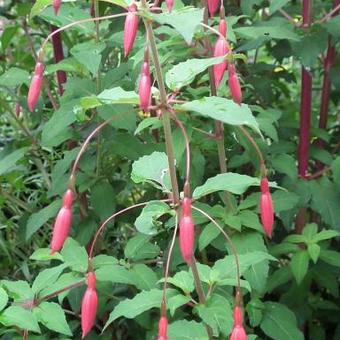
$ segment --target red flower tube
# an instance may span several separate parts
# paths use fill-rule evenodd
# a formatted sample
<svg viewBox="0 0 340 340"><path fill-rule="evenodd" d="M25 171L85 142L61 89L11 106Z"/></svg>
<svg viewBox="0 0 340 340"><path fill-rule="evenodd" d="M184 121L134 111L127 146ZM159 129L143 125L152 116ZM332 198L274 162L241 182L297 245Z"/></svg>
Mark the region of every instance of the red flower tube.
<svg viewBox="0 0 340 340"><path fill-rule="evenodd" d="M234 102L240 105L241 105L242 99L242 92L240 84L239 79L236 73L235 67L233 64L229 64L228 68L229 76L228 82L232 97Z"/></svg>
<svg viewBox="0 0 340 340"><path fill-rule="evenodd" d="M162 316L159 321L158 328L158 335L157 340L167 340L167 333L168 321L166 317L164 316Z"/></svg>
<svg viewBox="0 0 340 340"><path fill-rule="evenodd" d="M189 266L192 262L193 257L194 239L195 235L194 230L194 225L192 217L191 208L191 199L185 197L182 202L182 214L179 225L179 237L180 249L183 259Z"/></svg>
<svg viewBox="0 0 340 340"><path fill-rule="evenodd" d="M96 317L98 302L98 298L96 290L96 277L94 272L89 272L87 280L87 288L83 297L81 307L81 318L82 336L83 340L89 332L90 332L94 325Z"/></svg>
<svg viewBox="0 0 340 340"><path fill-rule="evenodd" d="M139 19L137 15L136 16L137 8L136 3L132 3L128 8L128 13L125 20L124 33L124 53L125 57L127 57L133 47L137 35L138 27L138 23Z"/></svg>
<svg viewBox="0 0 340 340"><path fill-rule="evenodd" d="M69 232L72 222L72 206L74 195L72 190L68 189L64 195L62 208L59 211L54 224L53 232L51 244L51 252L52 254L58 251L62 248L65 241L69 234Z"/></svg>
<svg viewBox="0 0 340 340"><path fill-rule="evenodd" d="M244 326L235 326L232 331L230 338L230 340L247 340L247 336L245 331L243 327Z"/></svg>
<svg viewBox="0 0 340 340"><path fill-rule="evenodd" d="M43 78L44 66L41 62L37 62L34 73L33 77L32 77L28 93L27 100L27 104L30 111L33 112L41 92L43 82Z"/></svg>
<svg viewBox="0 0 340 340"><path fill-rule="evenodd" d="M263 226L265 232L268 237L270 238L272 237L272 233L274 220L274 211L273 207L272 198L269 190L268 179L266 178L262 178L261 181L261 189L260 206L260 210L261 222Z"/></svg>
<svg viewBox="0 0 340 340"><path fill-rule="evenodd" d="M139 83L139 88L140 108L144 111L148 111L151 101L151 80L150 69L148 61L144 61L142 66L141 73L141 77Z"/></svg>
<svg viewBox="0 0 340 340"><path fill-rule="evenodd" d="M220 0L208 0L208 10L211 17L213 17L216 13L220 6Z"/></svg>

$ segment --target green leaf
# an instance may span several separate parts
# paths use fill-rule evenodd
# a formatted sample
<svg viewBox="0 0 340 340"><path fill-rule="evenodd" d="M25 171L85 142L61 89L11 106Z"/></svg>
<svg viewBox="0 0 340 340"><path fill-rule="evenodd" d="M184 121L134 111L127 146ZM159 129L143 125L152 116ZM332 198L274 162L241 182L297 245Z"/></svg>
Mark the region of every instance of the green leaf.
<svg viewBox="0 0 340 340"><path fill-rule="evenodd" d="M292 274L291 269L287 266L283 266L275 271L269 278L267 281L267 292L271 292L278 287L289 282L292 278Z"/></svg>
<svg viewBox="0 0 340 340"><path fill-rule="evenodd" d="M286 5L290 0L271 0L269 8L269 11L270 15L271 15Z"/></svg>
<svg viewBox="0 0 340 340"><path fill-rule="evenodd" d="M205 327L202 323L198 323L194 321L182 320L178 320L170 323L168 330L168 335L169 339L174 340L207 340L208 336Z"/></svg>
<svg viewBox="0 0 340 340"><path fill-rule="evenodd" d="M150 118L146 118L141 121L138 126L134 133L136 135L138 134L147 128L151 127L152 129L156 129L161 127L162 125L162 121L157 117L148 117Z"/></svg>
<svg viewBox="0 0 340 340"><path fill-rule="evenodd" d="M82 247L74 240L70 238L67 238L61 252L61 254L63 257L65 264L73 270L79 272L83 273L87 272L88 266L88 256L87 252L84 247Z"/></svg>
<svg viewBox="0 0 340 340"><path fill-rule="evenodd" d="M199 250L201 251L207 247L220 233L220 232L213 223L209 223L209 224L205 226L203 230L199 236Z"/></svg>
<svg viewBox="0 0 340 340"><path fill-rule="evenodd" d="M196 8L188 6L178 10L174 10L170 13L152 14L152 18L157 22L163 25L166 24L172 26L179 34L183 36L187 44L190 44L194 35L195 31L203 20L204 8Z"/></svg>
<svg viewBox="0 0 340 340"><path fill-rule="evenodd" d="M293 180L296 180L298 175L297 170L296 162L294 158L291 156L287 154L281 154L283 155L278 155L273 158L272 160L272 164L275 170L288 176Z"/></svg>
<svg viewBox="0 0 340 340"><path fill-rule="evenodd" d="M109 281L112 283L130 284L133 285L135 284L135 280L132 273L124 267L119 265L113 265L109 266L103 266L96 270L96 276L98 281Z"/></svg>
<svg viewBox="0 0 340 340"><path fill-rule="evenodd" d="M51 1L49 0L36 0L31 10L30 17L30 18L34 18L33 17L40 14L46 7L51 5Z"/></svg>
<svg viewBox="0 0 340 340"><path fill-rule="evenodd" d="M29 311L19 306L11 306L3 311L0 317L0 322L6 327L15 326L21 329L30 331L35 332L40 334L40 329L36 319L34 315Z"/></svg>
<svg viewBox="0 0 340 340"><path fill-rule="evenodd" d="M331 166L331 170L332 168L334 182L340 187L340 156L338 156L333 162Z"/></svg>
<svg viewBox="0 0 340 340"><path fill-rule="evenodd" d="M4 73L0 76L0 86L3 86L11 89L23 84L29 84L29 73L26 71L15 67L11 67L13 68L10 68Z"/></svg>
<svg viewBox="0 0 340 340"><path fill-rule="evenodd" d="M30 240L34 233L38 231L47 221L56 216L61 206L61 200L57 199L59 200L54 200L51 204L37 212L38 213L33 213L29 218L27 222L26 231L26 240Z"/></svg>
<svg viewBox="0 0 340 340"><path fill-rule="evenodd" d="M143 209L141 213L136 220L134 224L137 230L143 234L150 235L154 235L158 233L157 226L157 219L166 214L171 212L170 207L166 203L159 201L150 201Z"/></svg>
<svg viewBox="0 0 340 340"><path fill-rule="evenodd" d="M28 149L29 148L25 147L16 150L8 155L7 155L1 159L0 164L0 175L2 175L9 171L14 167L16 163L26 155Z"/></svg>
<svg viewBox="0 0 340 340"><path fill-rule="evenodd" d="M307 237L304 235L297 234L293 234L288 236L283 240L283 242L298 243L307 243L308 241Z"/></svg>
<svg viewBox="0 0 340 340"><path fill-rule="evenodd" d="M197 113L205 117L209 117L213 119L221 121L226 124L234 125L238 126L240 125L244 125L248 126L260 134L259 126L251 111L248 106L249 105L244 104L238 105L234 101L225 98L217 97L211 96L213 97L204 97L201 99L185 103L181 105L177 105L176 108L183 111L192 111Z"/></svg>
<svg viewBox="0 0 340 340"><path fill-rule="evenodd" d="M140 158L134 162L132 166L131 179L136 183L140 183L147 182L159 187L156 183L157 183L163 188L170 188L170 183L168 171L168 158L164 152L158 152L156 151L151 154Z"/></svg>
<svg viewBox="0 0 340 340"><path fill-rule="evenodd" d="M308 253L313 262L316 263L318 259L320 253L320 249L321 249L319 245L315 244L309 244L307 249L308 251Z"/></svg>
<svg viewBox="0 0 340 340"><path fill-rule="evenodd" d="M313 242L318 242L330 239L335 237L339 237L340 235L340 234L338 231L332 230L323 230L320 232L312 238Z"/></svg>
<svg viewBox="0 0 340 340"><path fill-rule="evenodd" d="M64 311L57 303L51 302L41 302L39 306L33 309L33 313L36 317L38 321L51 330L65 335L72 336L72 333L67 323Z"/></svg>
<svg viewBox="0 0 340 340"><path fill-rule="evenodd" d="M161 299L162 299L163 291L157 289L153 289L148 291L143 291L135 296L131 299L126 299L120 302L110 314L109 318L105 325L104 330L114 321L120 317L124 317L130 319L132 319L144 312L153 308L159 308ZM169 298L177 294L174 290L167 289L167 297Z"/></svg>
<svg viewBox="0 0 340 340"><path fill-rule="evenodd" d="M34 293L27 282L19 280L20 281L14 281L2 280L1 283L2 287L7 291L8 295L16 301L23 301L32 299L34 297Z"/></svg>
<svg viewBox="0 0 340 340"><path fill-rule="evenodd" d="M187 303L191 301L191 297L189 296L179 295L175 295L175 296L170 298L167 302L167 307L169 308L171 316L174 316L176 310L180 307L187 304Z"/></svg>
<svg viewBox="0 0 340 340"><path fill-rule="evenodd" d="M8 302L8 296L5 290L0 286L0 311L2 311L6 306Z"/></svg>
<svg viewBox="0 0 340 340"><path fill-rule="evenodd" d="M31 260L40 261L61 260L61 261L63 260L61 255L58 253L51 254L51 252L50 248L40 248L36 250L35 250L33 254L32 254L29 259Z"/></svg>
<svg viewBox="0 0 340 340"><path fill-rule="evenodd" d="M333 266L340 267L340 252L338 252L331 250L327 250L321 249L320 255L320 259L325 262Z"/></svg>
<svg viewBox="0 0 340 340"><path fill-rule="evenodd" d="M102 1L114 4L119 6L125 8L130 4L130 1L118 0L99 0Z"/></svg>
<svg viewBox="0 0 340 340"><path fill-rule="evenodd" d="M118 264L118 260L115 257L106 255L104 254L102 254L94 257L92 262L95 269L97 269L104 266L110 266Z"/></svg>
<svg viewBox="0 0 340 340"><path fill-rule="evenodd" d="M308 241L312 241L316 234L317 234L318 230L318 226L314 223L312 223L305 225L305 227L303 229L302 234L308 239L305 241L304 242Z"/></svg>
<svg viewBox="0 0 340 340"><path fill-rule="evenodd" d="M180 271L173 276L168 278L168 283L170 283L175 286L181 289L186 295L194 291L194 282L192 274L185 271Z"/></svg>
<svg viewBox="0 0 340 340"><path fill-rule="evenodd" d="M230 304L228 300L224 296L217 294L213 294L206 302L204 305L198 305L196 308L201 319L208 325L212 328L215 334L221 332L226 335L230 334L233 325L232 318L232 312Z"/></svg>
<svg viewBox="0 0 340 340"><path fill-rule="evenodd" d="M296 194L292 192L282 191L275 191L272 195L274 209L276 213L289 210L295 208L297 205L299 201L299 196Z"/></svg>
<svg viewBox="0 0 340 340"><path fill-rule="evenodd" d="M285 306L281 304L272 302L266 302L265 305L266 307L262 321L260 326L266 335L275 340L302 340L305 338L299 329L298 330L296 319L294 313Z"/></svg>
<svg viewBox="0 0 340 340"><path fill-rule="evenodd" d="M247 304L246 308L250 323L251 327L255 327L259 326L263 316L264 305L259 298L252 298ZM247 336L247 340L249 340L249 336Z"/></svg>
<svg viewBox="0 0 340 340"><path fill-rule="evenodd" d="M291 260L290 264L292 272L298 284L300 284L304 278L307 273L308 269L309 261L309 256L307 251L305 250L301 250L301 251L294 254Z"/></svg>
<svg viewBox="0 0 340 340"><path fill-rule="evenodd" d="M251 39L266 38L267 40L272 39L286 39L294 41L299 41L299 37L294 31L283 26L276 25L271 26L254 26L234 28L234 32L239 36L246 39Z"/></svg>
<svg viewBox="0 0 340 340"><path fill-rule="evenodd" d="M109 183L105 181L101 181L94 186L91 191L91 195L90 200L92 206L97 215L99 216L101 221L103 221L110 216L115 209L115 192L113 188Z"/></svg>
<svg viewBox="0 0 340 340"><path fill-rule="evenodd" d="M133 274L133 275L136 287L141 290L150 290L157 287L156 286L158 280L157 276L154 271L144 264L137 264L132 267L131 273Z"/></svg>
<svg viewBox="0 0 340 340"><path fill-rule="evenodd" d="M32 290L37 294L38 293L43 289L51 285L56 281L63 271L67 266L66 264L61 264L59 266L43 270L44 271L40 272L34 281L32 286Z"/></svg>
<svg viewBox="0 0 340 340"><path fill-rule="evenodd" d="M180 63L174 66L166 73L165 78L166 83L169 88L174 91L177 91L193 82L196 76L200 73L204 71L211 66L215 64L220 63L224 60L224 57L216 57L218 58L196 59L190 59Z"/></svg>
<svg viewBox="0 0 340 340"><path fill-rule="evenodd" d="M128 259L135 260L147 259L156 257L159 253L160 250L158 246L149 242L150 238L150 236L142 234L139 233L128 241L124 250L125 257Z"/></svg>
<svg viewBox="0 0 340 340"><path fill-rule="evenodd" d="M329 20L325 23L323 25L327 30L329 34L331 34L336 41L339 41L340 39L340 34L339 30L340 24L340 18L339 16L335 16Z"/></svg>

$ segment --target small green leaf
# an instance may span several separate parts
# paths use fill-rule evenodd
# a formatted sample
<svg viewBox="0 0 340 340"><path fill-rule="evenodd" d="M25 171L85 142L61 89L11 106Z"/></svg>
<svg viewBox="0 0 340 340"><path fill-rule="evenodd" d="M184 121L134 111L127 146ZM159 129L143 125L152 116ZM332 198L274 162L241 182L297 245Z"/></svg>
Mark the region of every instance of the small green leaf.
<svg viewBox="0 0 340 340"><path fill-rule="evenodd" d="M33 299L34 295L34 293L27 282L22 280L16 281L2 280L1 283L2 287L7 291L8 295L16 301L22 301L29 300Z"/></svg>
<svg viewBox="0 0 340 340"><path fill-rule="evenodd" d="M293 274L298 284L300 284L304 278L307 273L308 269L309 261L309 256L307 251L305 250L301 250L301 251L294 254L291 260L290 266Z"/></svg>
<svg viewBox="0 0 340 340"><path fill-rule="evenodd" d="M140 133L147 128L151 128L156 129L161 127L162 125L162 121L157 117L148 117L150 118L143 119L139 124L134 134L136 135Z"/></svg>
<svg viewBox="0 0 340 340"><path fill-rule="evenodd" d="M325 262L331 265L338 267L340 267L340 252L338 252L331 250L327 250L321 249L320 255L320 259Z"/></svg>
<svg viewBox="0 0 340 340"><path fill-rule="evenodd" d="M103 266L96 270L96 276L98 281L108 281L112 283L130 284L133 285L135 284L135 280L132 274L129 270L122 266L118 265L112 265L110 266Z"/></svg>
<svg viewBox="0 0 340 340"><path fill-rule="evenodd" d="M318 227L315 223L311 223L304 226L303 230L302 234L306 237L308 241L311 241L317 233L318 231ZM306 242L305 240L304 242Z"/></svg>
<svg viewBox="0 0 340 340"><path fill-rule="evenodd" d="M179 295L175 295L175 296L170 298L167 302L167 307L169 308L171 316L174 316L176 310L180 307L187 304L187 303L191 301L191 297L189 296Z"/></svg>
<svg viewBox="0 0 340 340"><path fill-rule="evenodd" d="M60 260L62 261L63 260L61 255L58 253L51 254L51 252L50 248L39 248L30 256L30 260L41 261Z"/></svg>
<svg viewBox="0 0 340 340"><path fill-rule="evenodd" d="M46 269L40 272L34 281L32 287L32 289L36 294L40 292L41 290L46 288L51 285L56 281L63 271L67 266L66 264L62 264L56 267Z"/></svg>
<svg viewBox="0 0 340 340"><path fill-rule="evenodd" d="M313 262L316 263L318 259L320 253L320 249L321 249L319 245L315 244L309 244L307 249L308 251L308 253Z"/></svg>
<svg viewBox="0 0 340 340"><path fill-rule="evenodd" d="M143 259L147 259L156 257L159 253L160 250L158 246L149 242L150 238L150 236L144 235L139 233L128 241L124 250L125 257L128 259L139 260Z"/></svg>
<svg viewBox="0 0 340 340"><path fill-rule="evenodd" d="M87 271L88 267L88 256L87 252L84 247L82 247L74 240L70 238L67 238L63 247L61 254L63 257L65 264L73 270L79 272L84 273Z"/></svg>
<svg viewBox="0 0 340 340"><path fill-rule="evenodd" d="M115 257L106 255L104 254L102 254L94 257L92 262L95 269L97 269L104 266L110 266L118 264L118 260Z"/></svg>
<svg viewBox="0 0 340 340"><path fill-rule="evenodd" d="M168 278L168 282L175 286L179 288L186 294L188 294L194 291L194 282L192 274L189 273L185 271L180 271L173 276Z"/></svg>
<svg viewBox="0 0 340 340"><path fill-rule="evenodd" d="M327 240L335 237L339 237L340 235L340 234L338 231L332 230L322 230L322 231L318 233L318 234L314 236L312 240L317 243L321 241Z"/></svg>
<svg viewBox="0 0 340 340"><path fill-rule="evenodd" d="M7 155L1 159L0 164L0 175L2 175L11 170L16 164L16 163L26 155L28 149L29 148L25 147L16 150L8 155Z"/></svg>
<svg viewBox="0 0 340 340"><path fill-rule="evenodd" d="M178 320L170 323L168 330L168 335L169 339L174 340L193 340L191 339L200 340L207 340L208 336L205 327L203 323L198 323L194 321L182 320Z"/></svg>
<svg viewBox="0 0 340 340"><path fill-rule="evenodd" d="M8 302L8 296L5 290L0 286L0 311L2 311L6 306Z"/></svg>
<svg viewBox="0 0 340 340"><path fill-rule="evenodd" d="M34 18L33 17L40 14L47 6L51 5L51 1L49 0L36 0L31 10L30 17L30 18Z"/></svg>
<svg viewBox="0 0 340 340"><path fill-rule="evenodd" d="M156 286L158 280L157 276L153 270L144 264L137 264L132 267L131 272L133 275L136 287L141 290L150 290L157 287Z"/></svg>

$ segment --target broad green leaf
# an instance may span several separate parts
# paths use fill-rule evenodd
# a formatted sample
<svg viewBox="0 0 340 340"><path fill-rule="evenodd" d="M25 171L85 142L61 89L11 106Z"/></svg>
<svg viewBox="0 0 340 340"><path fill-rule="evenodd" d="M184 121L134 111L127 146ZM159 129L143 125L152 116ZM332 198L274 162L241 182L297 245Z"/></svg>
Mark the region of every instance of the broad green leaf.
<svg viewBox="0 0 340 340"><path fill-rule="evenodd" d="M217 58L197 59L190 59L180 63L174 66L166 73L165 78L166 83L169 88L174 91L177 91L193 82L196 76L200 73L204 71L209 67L215 64L223 62L224 57L215 57Z"/></svg>
<svg viewBox="0 0 340 340"><path fill-rule="evenodd" d="M73 270L79 272L84 273L87 271L88 267L88 256L87 252L85 248L80 246L76 241L70 238L67 238L61 252L61 254L64 260L65 264Z"/></svg>
<svg viewBox="0 0 340 340"><path fill-rule="evenodd" d="M29 240L35 232L37 232L47 221L56 216L61 206L61 200L57 199L59 200L54 200L51 204L37 212L38 213L33 213L29 218L27 222L26 229L26 240Z"/></svg>
<svg viewBox="0 0 340 340"><path fill-rule="evenodd" d="M17 162L25 156L29 148L25 147L16 150L3 158L0 161L0 175L2 175L9 171L15 166Z"/></svg>
<svg viewBox="0 0 340 340"><path fill-rule="evenodd" d="M217 334L221 332L226 335L230 334L233 325L232 318L232 312L231 307L229 302L226 298L221 295L217 294L213 294L206 302L204 305L198 305L196 308L201 319L214 330L214 333Z"/></svg>
<svg viewBox="0 0 340 340"><path fill-rule="evenodd" d="M259 326L263 316L264 305L259 298L252 298L252 300L251 300L247 303L246 308L249 319L250 324L253 328ZM249 336L247 336L247 340L249 339Z"/></svg>
<svg viewBox="0 0 340 340"><path fill-rule="evenodd" d="M176 108L183 111L192 111L197 113L205 117L209 117L213 119L221 121L226 124L234 125L238 126L240 125L244 125L248 126L260 134L259 125L248 106L249 105L243 104L239 105L234 102L235 101L224 98L218 97L211 96L213 97L204 97L201 99L192 101L181 105L177 105Z"/></svg>
<svg viewBox="0 0 340 340"><path fill-rule="evenodd" d="M0 311L2 311L6 306L8 302L8 296L5 290L0 286Z"/></svg>
<svg viewBox="0 0 340 340"><path fill-rule="evenodd" d="M283 173L290 177L292 180L296 180L298 175L297 171L296 160L291 156L287 154L276 155L272 160L272 164L275 170L281 173Z"/></svg>
<svg viewBox="0 0 340 340"><path fill-rule="evenodd" d="M295 208L297 205L299 201L299 196L293 192L289 192L280 190L279 192L278 190L273 193L272 194L273 204L275 212L277 213Z"/></svg>
<svg viewBox="0 0 340 340"><path fill-rule="evenodd" d="M291 311L285 306L281 304L272 302L266 302L265 305L266 307L260 327L266 335L275 340L303 340L304 336L298 328L297 325L296 318L293 312Z"/></svg>
<svg viewBox="0 0 340 340"><path fill-rule="evenodd" d="M34 281L32 285L32 289L36 295L38 293L42 290L51 285L56 281L63 271L67 266L66 264L62 264L56 267L46 269L40 272Z"/></svg>
<svg viewBox="0 0 340 340"><path fill-rule="evenodd" d="M130 284L133 285L135 284L135 280L132 274L129 270L122 266L118 265L112 265L110 266L103 266L96 270L96 276L98 281L109 281L112 283Z"/></svg>
<svg viewBox="0 0 340 340"><path fill-rule="evenodd" d="M31 260L40 261L60 260L62 261L62 256L58 253L51 254L51 252L50 248L39 248L31 255L29 259Z"/></svg>
<svg viewBox="0 0 340 340"><path fill-rule="evenodd" d="M0 86L2 86L7 87L11 89L23 84L28 84L29 82L29 73L26 71L15 67L11 67L13 68L10 68L4 73L0 76Z"/></svg>
<svg viewBox="0 0 340 340"><path fill-rule="evenodd" d="M134 134L136 135L140 133L147 128L152 128L156 129L161 127L162 125L162 121L157 117L148 117L150 118L143 119L139 124Z"/></svg>
<svg viewBox="0 0 340 340"><path fill-rule="evenodd" d="M152 17L155 21L163 25L166 24L172 26L179 34L183 36L187 44L190 44L196 30L200 25L203 20L204 8L196 8L188 6L178 10L173 10L171 13L153 14Z"/></svg>
<svg viewBox="0 0 340 340"><path fill-rule="evenodd" d="M142 234L141 235L140 233L135 236L129 240L125 247L124 252L126 258L135 260L148 259L156 257L159 253L160 250L158 246L149 242L150 238L150 236Z"/></svg>
<svg viewBox="0 0 340 340"><path fill-rule="evenodd" d="M312 240L317 243L318 242L330 239L335 237L339 237L340 235L340 234L338 231L332 230L323 230L318 233L318 234L314 236Z"/></svg>
<svg viewBox="0 0 340 340"><path fill-rule="evenodd" d="M201 251L207 247L220 233L220 232L213 223L210 223L204 227L203 230L199 236L199 250Z"/></svg>
<svg viewBox="0 0 340 340"><path fill-rule="evenodd" d="M147 182L152 184L164 189L170 187L170 181L168 171L168 158L164 152L158 152L156 151L151 154L140 158L134 162L132 166L131 179L136 183L140 183Z"/></svg>
<svg viewBox="0 0 340 340"><path fill-rule="evenodd" d="M188 294L194 291L194 282L192 274L185 271L180 271L173 276L168 278L168 283L169 283L179 288L186 294Z"/></svg>
<svg viewBox="0 0 340 340"><path fill-rule="evenodd" d="M156 286L158 280L157 276L153 270L144 264L137 264L132 267L131 272L133 276L135 283L135 285L138 289L143 290L150 290L157 287Z"/></svg>
<svg viewBox="0 0 340 340"><path fill-rule="evenodd" d="M335 251L331 250L327 250L321 249L320 255L320 259L325 262L333 266L340 267L340 252Z"/></svg>
<svg viewBox="0 0 340 340"><path fill-rule="evenodd" d="M6 327L15 326L20 329L32 331L40 334L40 329L37 321L34 315L29 311L19 306L10 306L0 314L0 322Z"/></svg>
<svg viewBox="0 0 340 340"><path fill-rule="evenodd" d="M297 234L293 234L288 236L283 240L283 242L298 243L307 243L308 241L307 237L304 235Z"/></svg>
<svg viewBox="0 0 340 340"><path fill-rule="evenodd" d="M94 257L92 262L95 269L97 269L104 266L110 266L118 264L118 260L115 257L106 255L104 254L102 254Z"/></svg>
<svg viewBox="0 0 340 340"><path fill-rule="evenodd" d="M339 30L340 24L340 18L339 16L335 16L329 20L325 23L323 25L336 41L339 41L340 39L340 34Z"/></svg>
<svg viewBox="0 0 340 340"><path fill-rule="evenodd" d="M307 223L303 229L302 233L307 239L307 241L312 241L315 236L316 235L318 231L318 227L317 224L313 223L309 223L308 225Z"/></svg>
<svg viewBox="0 0 340 340"><path fill-rule="evenodd" d="M309 261L309 256L307 251L305 250L301 250L301 251L294 254L291 260L290 266L293 274L298 284L300 284L304 278L307 273L308 269Z"/></svg>
<svg viewBox="0 0 340 340"><path fill-rule="evenodd" d="M271 26L254 26L234 28L234 32L239 36L246 39L256 39L260 38L273 39L286 39L294 41L299 41L299 36L292 30L285 27L280 26L276 25Z"/></svg>
<svg viewBox="0 0 340 340"><path fill-rule="evenodd" d="M49 0L36 0L31 10L30 17L33 18L35 16L40 14L46 7L51 5L51 1Z"/></svg>
<svg viewBox="0 0 340 340"><path fill-rule="evenodd" d="M72 336L72 333L68 325L66 320L65 313L58 303L51 302L41 302L39 306L33 309L33 313L36 317L38 321L51 330L65 335Z"/></svg>
<svg viewBox="0 0 340 340"><path fill-rule="evenodd" d="M143 291L135 296L131 299L126 299L117 304L114 309L110 314L109 318L105 325L104 330L114 321L120 317L124 317L130 319L132 319L144 312L153 308L159 308L163 293L163 290L153 289L148 291ZM178 295L176 291L168 289L167 292L167 297L169 298Z"/></svg>
<svg viewBox="0 0 340 340"><path fill-rule="evenodd" d="M3 280L1 281L1 285L7 292L9 297L13 298L16 301L24 301L32 299L34 297L34 293L27 282L19 280L20 281L13 281Z"/></svg>
<svg viewBox="0 0 340 340"><path fill-rule="evenodd" d="M175 295L175 296L170 298L167 302L167 307L169 308L171 316L174 316L176 310L180 307L187 304L187 303L191 301L191 297L189 296L179 295Z"/></svg>
<svg viewBox="0 0 340 340"><path fill-rule="evenodd" d="M170 208L166 203L159 201L150 201L143 209L141 213L136 220L134 224L137 230L143 234L150 235L155 235L158 231L156 225L160 223L156 220L165 214L172 212Z"/></svg>
<svg viewBox="0 0 340 340"><path fill-rule="evenodd" d="M203 323L198 323L194 321L182 320L178 320L170 323L168 330L168 335L169 339L174 340L207 340L208 336L205 327Z"/></svg>
<svg viewBox="0 0 340 340"><path fill-rule="evenodd" d="M318 259L320 253L320 249L321 249L319 245L315 244L309 244L307 249L308 251L308 253L313 262L316 263Z"/></svg>

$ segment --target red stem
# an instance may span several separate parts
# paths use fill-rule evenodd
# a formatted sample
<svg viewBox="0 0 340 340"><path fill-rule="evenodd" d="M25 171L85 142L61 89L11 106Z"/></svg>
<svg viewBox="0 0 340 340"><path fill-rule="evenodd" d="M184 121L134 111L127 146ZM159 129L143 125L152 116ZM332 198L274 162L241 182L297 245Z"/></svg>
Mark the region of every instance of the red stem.
<svg viewBox="0 0 340 340"><path fill-rule="evenodd" d="M61 32L57 32L56 34L52 36L52 42L53 46L55 63L57 63L63 60L64 58L64 54L61 36ZM65 72L63 71L57 71L57 79L59 91L60 95L62 95L64 91L63 89L63 85L67 80L67 76ZM51 26L51 32L57 31L57 27L53 26Z"/></svg>

